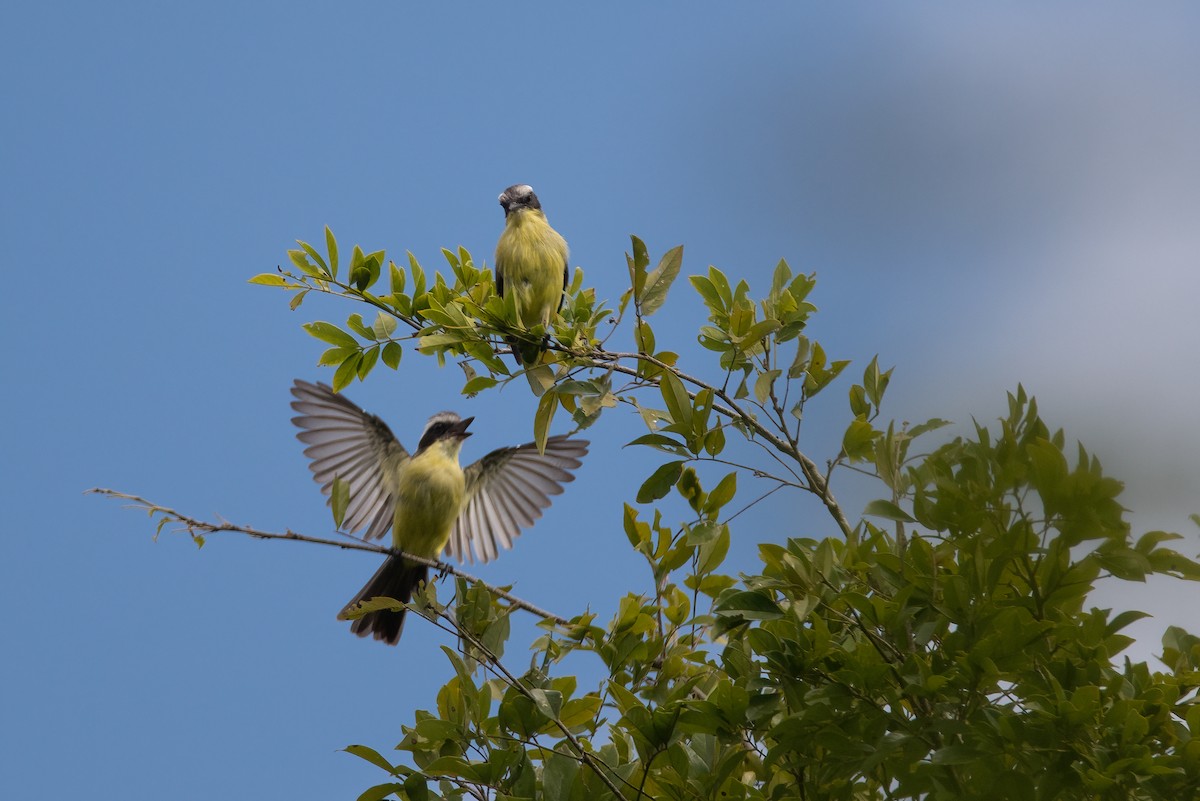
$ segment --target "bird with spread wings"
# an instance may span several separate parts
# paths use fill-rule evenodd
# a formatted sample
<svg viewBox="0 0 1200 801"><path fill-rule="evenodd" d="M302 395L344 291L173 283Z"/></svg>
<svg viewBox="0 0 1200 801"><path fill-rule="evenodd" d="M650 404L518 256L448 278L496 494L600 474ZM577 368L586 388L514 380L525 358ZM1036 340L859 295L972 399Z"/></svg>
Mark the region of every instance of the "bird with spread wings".
<svg viewBox="0 0 1200 801"><path fill-rule="evenodd" d="M424 558L438 559L443 552L463 562L488 561L510 546L523 529L532 526L568 482L588 451L589 442L566 435L548 437L543 453L532 443L496 449L463 469L459 464L459 453L473 418L463 419L451 411L431 416L413 453L408 453L380 418L367 412L325 384L296 380L292 388L294 419L315 479L328 497L338 477L350 492L342 528L372 541L392 531L393 548ZM427 566L390 555L376 573L338 615L341 620L362 601L381 596L407 602L428 573ZM351 632L393 644L399 641L405 611L380 610L367 613L352 622Z"/></svg>

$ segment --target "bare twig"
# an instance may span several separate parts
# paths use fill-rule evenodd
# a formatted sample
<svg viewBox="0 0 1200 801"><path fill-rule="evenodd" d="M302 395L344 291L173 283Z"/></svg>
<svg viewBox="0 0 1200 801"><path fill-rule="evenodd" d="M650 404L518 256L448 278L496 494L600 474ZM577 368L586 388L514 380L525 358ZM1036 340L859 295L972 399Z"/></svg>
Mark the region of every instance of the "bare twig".
<svg viewBox="0 0 1200 801"><path fill-rule="evenodd" d="M284 532L271 532L226 522L214 523L200 520L137 496L109 489L93 488L84 492L129 501L129 507L142 509L152 517L160 516L159 530L166 524L174 523L191 535L227 532L243 534L257 539L280 540L289 540L402 557L409 561L427 566L483 586L490 592L517 607L545 619L563 625L569 623L568 619L542 609L499 588L444 562L419 556L397 549L376 545L354 538L340 541L301 534L288 530Z"/></svg>

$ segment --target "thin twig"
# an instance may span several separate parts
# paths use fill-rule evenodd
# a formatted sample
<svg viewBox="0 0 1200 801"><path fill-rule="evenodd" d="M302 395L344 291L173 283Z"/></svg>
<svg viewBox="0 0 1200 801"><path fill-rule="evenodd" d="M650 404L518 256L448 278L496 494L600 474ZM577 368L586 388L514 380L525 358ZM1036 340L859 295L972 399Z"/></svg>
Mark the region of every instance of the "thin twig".
<svg viewBox="0 0 1200 801"><path fill-rule="evenodd" d="M631 375L638 376L637 370L615 363L621 359L645 361L663 370L674 373L680 380L702 389L708 389L725 404L713 403L713 410L724 416L741 421L780 452L796 460L811 491L820 498L848 540L854 539L853 530L841 507L831 493L817 465L791 442L778 436L752 415L745 411L727 392L658 359L643 353L613 352L598 350L587 353L580 353L561 348L576 358L589 358L598 363L604 363L611 370ZM688 392L689 396L695 398L695 393Z"/></svg>
<svg viewBox="0 0 1200 801"><path fill-rule="evenodd" d="M493 594L506 600L514 606L560 625L566 625L569 620L534 605L480 579L444 562L419 556L397 549L373 544L353 538L346 542L300 534L287 529L284 533L271 532L226 522L214 523L200 520L137 496L109 489L93 488L84 492L130 501L130 507L144 509L150 516L159 515L164 519L159 523L160 529L165 522L174 522L191 535L224 532L240 533L257 539L280 540L289 540L402 557L406 560L479 584Z"/></svg>

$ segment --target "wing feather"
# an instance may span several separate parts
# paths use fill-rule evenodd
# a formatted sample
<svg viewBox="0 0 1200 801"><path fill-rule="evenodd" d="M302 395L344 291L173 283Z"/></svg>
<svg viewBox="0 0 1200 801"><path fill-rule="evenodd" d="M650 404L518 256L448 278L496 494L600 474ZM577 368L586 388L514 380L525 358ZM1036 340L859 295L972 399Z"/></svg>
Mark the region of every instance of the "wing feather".
<svg viewBox="0 0 1200 801"><path fill-rule="evenodd" d="M550 504L552 496L562 493L564 484L575 479L571 471L578 468L588 451L589 441L558 435L548 438L544 454L539 453L534 443L493 451L465 469L466 489L465 509L456 522L451 538L453 555L463 562L489 561L497 556L500 550L510 548L522 529L530 527Z"/></svg>
<svg viewBox="0 0 1200 801"><path fill-rule="evenodd" d="M506 531L516 525L508 518L507 510L502 508L491 492L480 497L486 519L482 531ZM492 537L479 538L475 531L464 531L463 536L465 541L477 551L481 561L486 562L496 557L497 553Z"/></svg>
<svg viewBox="0 0 1200 801"><path fill-rule="evenodd" d="M558 483L537 475L514 472L506 477L509 484L523 497L535 505L540 495L552 495L561 494L562 488Z"/></svg>
<svg viewBox="0 0 1200 801"><path fill-rule="evenodd" d="M291 392L295 399L290 406L300 414L291 420L299 428L298 439L307 445L303 452L310 461L310 469L323 494L330 496L335 478L340 478L349 486L349 501L343 523L344 530L355 532L365 528L364 537L369 540L383 537L391 527L394 501L386 479L410 456L383 421L365 411L324 384L295 380Z"/></svg>
<svg viewBox="0 0 1200 801"><path fill-rule="evenodd" d="M530 497L521 488L519 482L514 481L511 472L502 479L503 483L498 483L498 495L508 507L511 516L521 528L527 528L533 525L534 519L529 510L540 511L539 503L544 494L538 493Z"/></svg>

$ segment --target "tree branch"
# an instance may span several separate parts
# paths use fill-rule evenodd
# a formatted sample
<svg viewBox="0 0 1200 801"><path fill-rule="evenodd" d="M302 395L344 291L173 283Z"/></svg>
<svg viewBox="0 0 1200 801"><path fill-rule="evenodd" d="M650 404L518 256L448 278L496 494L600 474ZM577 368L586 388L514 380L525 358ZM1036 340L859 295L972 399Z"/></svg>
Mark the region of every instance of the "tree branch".
<svg viewBox="0 0 1200 801"><path fill-rule="evenodd" d="M590 358L598 368L602 365L617 372L635 376L656 384L657 381L639 376L636 370L617 363L621 359L641 360L674 374L681 380L701 389L708 389L725 404L713 403L713 410L726 417L740 421L769 443L778 451L794 459L799 465L802 474L809 484L810 491L819 497L848 541L854 540L853 529L816 464L793 443L778 436L764 425L753 415L743 409L723 388L717 387L644 353L611 352L597 349L590 353L580 353L559 347L565 352L577 358ZM690 391L688 396L695 397Z"/></svg>
<svg viewBox="0 0 1200 801"><path fill-rule="evenodd" d="M490 592L517 607L549 621L562 625L568 624L569 620L534 605L453 566L440 561L419 556L397 549L376 545L351 537L346 542L300 534L289 530L281 533L271 532L226 522L214 523L200 520L137 496L109 489L93 488L84 492L129 501L128 508L138 508L146 511L150 517L159 516L158 531L168 524L174 523L194 537L200 534L227 532L243 534L257 539L280 540L289 540L402 557L409 561L427 566L483 586Z"/></svg>

